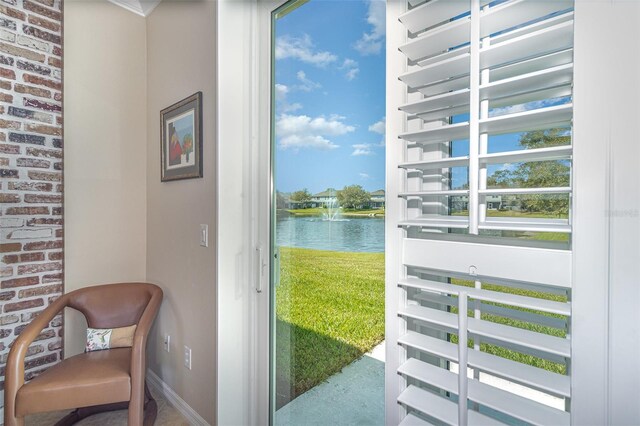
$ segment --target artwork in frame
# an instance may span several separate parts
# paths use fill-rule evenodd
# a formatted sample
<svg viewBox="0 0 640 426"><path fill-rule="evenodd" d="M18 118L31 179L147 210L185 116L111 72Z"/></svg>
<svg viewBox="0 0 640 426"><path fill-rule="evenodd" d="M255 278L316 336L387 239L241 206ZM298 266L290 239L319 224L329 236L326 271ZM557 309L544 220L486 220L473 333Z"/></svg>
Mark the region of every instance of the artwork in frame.
<svg viewBox="0 0 640 426"><path fill-rule="evenodd" d="M202 92L198 92L160 111L161 125L161 182L183 179L198 178L203 177L202 156Z"/></svg>

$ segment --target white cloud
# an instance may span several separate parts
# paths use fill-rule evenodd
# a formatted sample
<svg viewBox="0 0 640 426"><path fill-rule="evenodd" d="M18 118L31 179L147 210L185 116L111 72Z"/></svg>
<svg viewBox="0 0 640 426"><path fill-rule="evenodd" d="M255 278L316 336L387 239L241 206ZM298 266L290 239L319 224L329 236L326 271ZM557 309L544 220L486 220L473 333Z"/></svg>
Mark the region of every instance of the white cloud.
<svg viewBox="0 0 640 426"><path fill-rule="evenodd" d="M547 99L538 101L534 101L523 104L514 105L510 106L495 108L490 110L490 115L491 117L533 110L550 106L559 105L563 103L558 97L553 99Z"/></svg>
<svg viewBox="0 0 640 426"><path fill-rule="evenodd" d="M343 69L351 68L355 68L358 67L358 62L354 60L349 58L345 58L342 66L340 67Z"/></svg>
<svg viewBox="0 0 640 426"><path fill-rule="evenodd" d="M281 107L281 111L284 113L297 111L303 108L302 104L298 103L288 104L289 103L284 103Z"/></svg>
<svg viewBox="0 0 640 426"><path fill-rule="evenodd" d="M386 34L386 2L381 0L369 0L369 5L367 17L367 21L372 27L370 32L364 33L360 39L352 46L363 56L379 54L381 51L384 44L384 38Z"/></svg>
<svg viewBox="0 0 640 426"><path fill-rule="evenodd" d="M345 76L348 81L351 81L356 78L357 74L359 73L358 62L354 60L349 58L345 58L341 67L338 68L346 71Z"/></svg>
<svg viewBox="0 0 640 426"><path fill-rule="evenodd" d="M369 126L368 129L369 131L382 135L382 139L381 140L377 146L381 147L385 147L386 145L386 140L385 136L386 132L386 119L384 116L382 119L375 123Z"/></svg>
<svg viewBox="0 0 640 426"><path fill-rule="evenodd" d="M322 87L322 85L312 80L307 77L304 71L301 70L296 73L297 78L302 84L295 86L296 89L301 90L306 92L310 92L314 90Z"/></svg>
<svg viewBox="0 0 640 426"><path fill-rule="evenodd" d="M312 148L324 150L328 150L340 147L327 138L333 136L340 136L354 131L355 127L348 125L344 123L344 117L333 115L327 119L323 116L312 118L305 115L297 115L281 114L276 123L276 133L279 139L279 147L282 149L292 149L297 150L303 148Z"/></svg>
<svg viewBox="0 0 640 426"><path fill-rule="evenodd" d="M351 146L355 149L354 150L351 155L354 156L362 156L373 155L373 153L371 150L371 145L369 144L355 144Z"/></svg>
<svg viewBox="0 0 640 426"><path fill-rule="evenodd" d="M369 126L368 129L369 131L383 135L384 135L386 130L385 129L386 119L384 116L382 119L375 123Z"/></svg>
<svg viewBox="0 0 640 426"><path fill-rule="evenodd" d="M275 96L279 111L284 113L289 112L293 112L298 110L302 108L302 105L299 103L288 104L287 97L290 91L290 88L284 84L276 83L275 86Z"/></svg>
<svg viewBox="0 0 640 426"><path fill-rule="evenodd" d="M276 100L278 101L284 101L289 91L289 88L285 85L276 83L275 86L275 90Z"/></svg>
<svg viewBox="0 0 640 426"><path fill-rule="evenodd" d="M351 69L346 72L345 76L349 82L356 78L357 75L359 71L358 67L353 69Z"/></svg>
<svg viewBox="0 0 640 426"><path fill-rule="evenodd" d="M359 173L360 178L364 180L369 179L370 179L370 175L366 173Z"/></svg>
<svg viewBox="0 0 640 426"><path fill-rule="evenodd" d="M315 51L313 42L310 36L306 34L299 38L286 35L276 38L275 56L277 60L289 58L294 58L306 63L312 64L316 66L323 67L337 60L337 56L327 51Z"/></svg>

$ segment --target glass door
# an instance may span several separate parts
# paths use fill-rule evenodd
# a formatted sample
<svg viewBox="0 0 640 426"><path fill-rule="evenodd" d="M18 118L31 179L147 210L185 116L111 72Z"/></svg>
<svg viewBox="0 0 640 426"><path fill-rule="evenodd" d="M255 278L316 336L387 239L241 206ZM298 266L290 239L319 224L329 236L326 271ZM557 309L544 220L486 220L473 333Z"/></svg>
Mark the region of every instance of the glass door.
<svg viewBox="0 0 640 426"><path fill-rule="evenodd" d="M385 98L385 2L380 0L339 2L328 0L293 0L282 5L271 13L271 155L272 191L270 319L271 362L270 387L271 423L279 425L346 424L384 425L384 334Z"/></svg>

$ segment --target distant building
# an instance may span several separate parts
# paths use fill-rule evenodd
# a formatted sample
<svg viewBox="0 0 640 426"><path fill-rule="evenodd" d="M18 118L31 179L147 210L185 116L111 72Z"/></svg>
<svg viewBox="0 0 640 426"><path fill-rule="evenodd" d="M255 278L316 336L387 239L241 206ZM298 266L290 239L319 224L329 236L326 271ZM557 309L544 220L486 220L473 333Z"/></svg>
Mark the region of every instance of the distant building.
<svg viewBox="0 0 640 426"><path fill-rule="evenodd" d="M328 188L327 190L317 193L312 196L311 201L317 205L315 206L325 206L331 204L337 203L337 191L333 188Z"/></svg>
<svg viewBox="0 0 640 426"><path fill-rule="evenodd" d="M374 191L370 193L371 198L369 207L372 208L385 208L385 192L383 189L379 189L381 190Z"/></svg>

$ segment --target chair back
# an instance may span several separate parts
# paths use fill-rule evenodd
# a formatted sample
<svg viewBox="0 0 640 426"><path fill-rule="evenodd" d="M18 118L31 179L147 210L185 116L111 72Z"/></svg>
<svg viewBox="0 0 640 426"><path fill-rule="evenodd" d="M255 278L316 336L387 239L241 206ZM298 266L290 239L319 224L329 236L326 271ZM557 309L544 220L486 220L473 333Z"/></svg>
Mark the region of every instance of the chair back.
<svg viewBox="0 0 640 426"><path fill-rule="evenodd" d="M162 291L157 285L146 283L119 283L87 287L73 291L67 294L69 301L68 306L80 311L85 317L90 328L117 328L137 324L149 302L155 294L162 295Z"/></svg>

